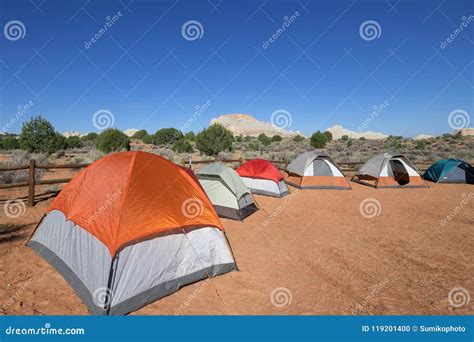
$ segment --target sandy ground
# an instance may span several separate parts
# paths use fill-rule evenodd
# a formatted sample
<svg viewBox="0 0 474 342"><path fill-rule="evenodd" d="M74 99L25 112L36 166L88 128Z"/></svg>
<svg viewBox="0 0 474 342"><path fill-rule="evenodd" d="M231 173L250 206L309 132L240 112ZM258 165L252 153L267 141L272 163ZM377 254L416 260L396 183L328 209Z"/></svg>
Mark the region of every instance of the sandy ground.
<svg viewBox="0 0 474 342"><path fill-rule="evenodd" d="M147 306L134 313L142 315L181 314L298 314L474 314L474 301L465 303L467 294L474 298L474 279L473 275L474 255L474 187L467 185L431 185L430 189L393 189L379 190L352 183L353 191L321 190L304 190L284 199L254 196L262 209L242 222L222 220L240 270L214 278L211 282L203 281L184 287L180 291ZM86 307L59 274L46 262L24 245L52 199L47 199L26 210L25 214L16 219L7 218L0 210L0 313L22 315L40 314L55 315L88 314ZM368 198L375 206L377 216L369 219L361 215L360 206ZM464 306L456 308L448 300L449 291L458 287L464 288L453 299ZM24 193L2 190L1 199L19 197ZM458 211L444 226L439 223L453 211ZM63 177L57 174L53 178Z"/></svg>

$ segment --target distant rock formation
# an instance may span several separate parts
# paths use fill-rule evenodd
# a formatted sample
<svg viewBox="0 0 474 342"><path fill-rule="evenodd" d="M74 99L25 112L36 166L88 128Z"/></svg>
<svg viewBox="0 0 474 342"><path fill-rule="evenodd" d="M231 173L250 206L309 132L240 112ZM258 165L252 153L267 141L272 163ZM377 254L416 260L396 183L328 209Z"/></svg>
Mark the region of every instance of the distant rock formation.
<svg viewBox="0 0 474 342"><path fill-rule="evenodd" d="M462 132L461 133L461 135L466 136L473 136L474 134L474 128L468 127L466 128L465 128L458 130L452 133Z"/></svg>
<svg viewBox="0 0 474 342"><path fill-rule="evenodd" d="M211 119L210 124L218 123L221 124L229 130L235 135L241 135L257 136L262 133L269 136L279 135L283 137L292 137L298 135L304 136L300 131L291 131L283 129L273 125L269 122L261 121L250 115L244 114L225 114L215 118Z"/></svg>
<svg viewBox="0 0 474 342"><path fill-rule="evenodd" d="M412 138L414 140L420 140L434 138L434 136L432 135L424 134L420 134Z"/></svg>
<svg viewBox="0 0 474 342"><path fill-rule="evenodd" d="M64 138L65 136L66 138L75 136L80 137L81 135L82 134L78 131L65 131L63 134Z"/></svg>
<svg viewBox="0 0 474 342"><path fill-rule="evenodd" d="M340 138L345 135L353 139L358 139L362 137L363 137L367 139L384 139L388 137L388 135L382 133L372 132L373 131L358 132L352 131L343 127L339 125L335 125L325 130L330 132L335 140Z"/></svg>
<svg viewBox="0 0 474 342"><path fill-rule="evenodd" d="M122 132L129 137L131 137L139 130L137 129L131 128L129 129L128 129L124 131Z"/></svg>

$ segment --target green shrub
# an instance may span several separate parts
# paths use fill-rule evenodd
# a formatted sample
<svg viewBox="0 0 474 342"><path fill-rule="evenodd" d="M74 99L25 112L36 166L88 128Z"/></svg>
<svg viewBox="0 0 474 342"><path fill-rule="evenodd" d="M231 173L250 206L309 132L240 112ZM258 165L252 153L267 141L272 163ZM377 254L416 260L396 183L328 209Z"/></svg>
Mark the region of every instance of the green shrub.
<svg viewBox="0 0 474 342"><path fill-rule="evenodd" d="M236 142L242 142L243 140L243 135L241 134L235 137Z"/></svg>
<svg viewBox="0 0 474 342"><path fill-rule="evenodd" d="M326 137L326 142L328 142L332 141L333 137L331 132L327 131L325 131L324 134Z"/></svg>
<svg viewBox="0 0 474 342"><path fill-rule="evenodd" d="M143 140L146 135L147 137L148 133L145 129L141 129L143 130L139 130L133 134L132 139Z"/></svg>
<svg viewBox="0 0 474 342"><path fill-rule="evenodd" d="M245 141L243 142L250 142L252 139L252 137L248 135L246 136L245 136L243 140Z"/></svg>
<svg viewBox="0 0 474 342"><path fill-rule="evenodd" d="M92 132L85 135L80 138L83 142L95 141L96 137L97 139L98 134L94 132Z"/></svg>
<svg viewBox="0 0 474 342"><path fill-rule="evenodd" d="M183 136L189 141L195 141L195 133L192 131L188 131L190 132L188 132Z"/></svg>
<svg viewBox="0 0 474 342"><path fill-rule="evenodd" d="M424 141L420 140L419 140L416 142L415 149L420 150L425 150L426 146L426 143Z"/></svg>
<svg viewBox="0 0 474 342"><path fill-rule="evenodd" d="M196 137L196 146L199 150L207 155L216 155L220 152L230 149L234 140L233 134L223 126L220 124L216 123L201 131Z"/></svg>
<svg viewBox="0 0 474 342"><path fill-rule="evenodd" d="M346 146L347 148L351 147L353 143L352 139L351 139L347 141Z"/></svg>
<svg viewBox="0 0 474 342"><path fill-rule="evenodd" d="M144 142L142 143L149 144L154 144L155 142L155 136L153 135L147 135L145 136L144 136L142 141Z"/></svg>
<svg viewBox="0 0 474 342"><path fill-rule="evenodd" d="M118 129L108 128L99 134L96 140L96 148L100 151L107 153L113 152L115 151L130 150L130 138Z"/></svg>
<svg viewBox="0 0 474 342"><path fill-rule="evenodd" d="M258 136L258 140L263 144L261 145L268 146L271 144L272 140L267 136L263 133L262 133Z"/></svg>
<svg viewBox="0 0 474 342"><path fill-rule="evenodd" d="M1 147L6 150L13 150L20 149L20 145L18 139L13 137L6 137L2 140L1 145L2 143Z"/></svg>
<svg viewBox="0 0 474 342"><path fill-rule="evenodd" d="M274 135L271 139L272 142L278 142L282 141L282 137L279 135Z"/></svg>
<svg viewBox="0 0 474 342"><path fill-rule="evenodd" d="M191 153L193 152L193 148L190 142L188 141L184 138L178 140L173 144L172 148L174 152L181 153Z"/></svg>
<svg viewBox="0 0 474 342"><path fill-rule="evenodd" d="M348 141L349 139L348 135L343 135L341 138L342 141Z"/></svg>
<svg viewBox="0 0 474 342"><path fill-rule="evenodd" d="M40 116L36 117L33 117L27 122L23 124L19 142L21 149L28 151L30 153L39 153L41 152L49 154L55 152L58 148L58 134L51 123Z"/></svg>
<svg viewBox="0 0 474 342"><path fill-rule="evenodd" d="M366 138L363 136L358 139L361 141L366 141Z"/></svg>
<svg viewBox="0 0 474 342"><path fill-rule="evenodd" d="M165 128L158 130L155 134L154 145L171 145L175 143L179 139L183 138L183 133L180 131L174 128Z"/></svg>
<svg viewBox="0 0 474 342"><path fill-rule="evenodd" d="M67 148L73 148L82 147L82 144L81 139L77 136L71 136L66 139L66 144Z"/></svg>
<svg viewBox="0 0 474 342"><path fill-rule="evenodd" d="M254 151L258 151L260 147L260 146L258 142L253 142L249 144L250 149Z"/></svg>
<svg viewBox="0 0 474 342"><path fill-rule="evenodd" d="M315 148L324 148L327 142L327 138L325 134L320 132L321 131L318 131L312 134L310 141L310 145L314 147Z"/></svg>
<svg viewBox="0 0 474 342"><path fill-rule="evenodd" d="M304 140L304 137L300 135L296 135L293 139L294 142L300 142Z"/></svg>
<svg viewBox="0 0 474 342"><path fill-rule="evenodd" d="M65 150L67 147L67 141L66 137L65 137L61 134L60 133L56 133L55 151L61 150Z"/></svg>
<svg viewBox="0 0 474 342"><path fill-rule="evenodd" d="M388 150L400 150L402 147L401 142L399 141L401 137L393 136L389 136L386 140L384 144L384 148Z"/></svg>

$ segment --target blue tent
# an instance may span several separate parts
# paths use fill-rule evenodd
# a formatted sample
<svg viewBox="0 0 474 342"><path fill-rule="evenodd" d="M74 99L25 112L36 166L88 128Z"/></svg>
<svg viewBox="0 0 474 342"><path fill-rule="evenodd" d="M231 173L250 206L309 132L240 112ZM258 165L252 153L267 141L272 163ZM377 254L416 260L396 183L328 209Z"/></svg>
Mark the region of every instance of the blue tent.
<svg viewBox="0 0 474 342"><path fill-rule="evenodd" d="M442 159L432 164L424 174L423 178L434 182L445 183L459 183L474 184L474 167L467 163L461 160L455 159Z"/></svg>

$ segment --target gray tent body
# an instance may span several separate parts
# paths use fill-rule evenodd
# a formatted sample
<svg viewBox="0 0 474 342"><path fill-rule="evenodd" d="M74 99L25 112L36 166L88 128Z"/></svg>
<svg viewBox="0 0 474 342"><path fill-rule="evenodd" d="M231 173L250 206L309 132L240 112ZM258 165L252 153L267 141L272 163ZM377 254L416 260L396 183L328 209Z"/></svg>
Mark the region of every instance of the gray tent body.
<svg viewBox="0 0 474 342"><path fill-rule="evenodd" d="M219 217L237 220L242 220L253 213L258 210L250 191L243 182L238 174L231 168L219 163L213 163L197 171L196 175L214 207Z"/></svg>
<svg viewBox="0 0 474 342"><path fill-rule="evenodd" d="M371 186L378 187L428 187L421 179L421 177L416 168L404 155L392 153L381 153L371 158L364 164L361 167L353 178L352 181ZM382 177L386 177L397 178L397 174L404 174L408 179L404 181L400 181L392 186L378 186L377 181L375 185L366 182L365 180L376 180ZM409 179L414 177L419 178L421 184L410 184Z"/></svg>
<svg viewBox="0 0 474 342"><path fill-rule="evenodd" d="M60 210L53 210L43 218L27 245L34 250L53 266L71 286L86 305L91 313L97 315L120 315L127 314L174 292L186 285L209 277L213 277L236 269L236 265L226 238L223 232L214 227L181 230L137 242L122 249L113 257L104 244L87 231L66 218Z"/></svg>

